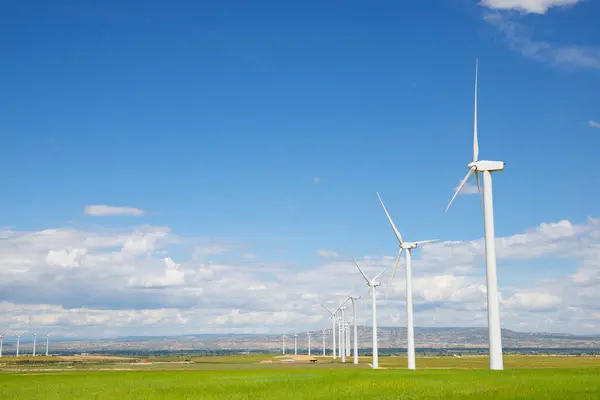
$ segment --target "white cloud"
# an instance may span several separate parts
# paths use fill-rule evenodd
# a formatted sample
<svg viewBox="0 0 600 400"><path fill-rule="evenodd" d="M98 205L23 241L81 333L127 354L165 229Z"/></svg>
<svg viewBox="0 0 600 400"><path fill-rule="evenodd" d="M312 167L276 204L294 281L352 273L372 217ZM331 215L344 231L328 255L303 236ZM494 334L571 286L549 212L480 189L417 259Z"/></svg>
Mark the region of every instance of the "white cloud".
<svg viewBox="0 0 600 400"><path fill-rule="evenodd" d="M550 8L559 7L571 6L584 0L481 0L480 4L491 9L504 10L515 10L527 13L545 14Z"/></svg>
<svg viewBox="0 0 600 400"><path fill-rule="evenodd" d="M600 68L600 47L592 46L568 45L559 45L544 41L535 40L532 36L531 32L526 26L507 16L497 13L484 15L484 20L498 29L505 37L510 48L527 58L534 60L551 64L556 66L597 69Z"/></svg>
<svg viewBox="0 0 600 400"><path fill-rule="evenodd" d="M460 193L461 194L465 195L478 194L478 189L476 184L468 183L466 183L461 190ZM460 184L460 182L453 188L455 192L458 188Z"/></svg>
<svg viewBox="0 0 600 400"><path fill-rule="evenodd" d="M51 266L59 266L67 268L77 267L81 265L82 260L85 256L88 250L84 248L78 248L80 249L64 250L50 250L46 258L46 262Z"/></svg>
<svg viewBox="0 0 600 400"><path fill-rule="evenodd" d="M339 254L337 252L330 250L319 250L318 253L321 256L325 258L335 258L339 257Z"/></svg>
<svg viewBox="0 0 600 400"><path fill-rule="evenodd" d="M319 184L321 182L321 178L317 176L313 178L313 182L316 184Z"/></svg>
<svg viewBox="0 0 600 400"><path fill-rule="evenodd" d="M314 329L329 325L326 316L316 305L319 301L333 306L349 294L362 295L358 310L360 323L369 323L369 302L366 298L366 287L351 262L337 258L332 250L318 251L324 258L321 264L307 268L298 262L267 262L259 258L249 259L243 255L250 249L244 244L224 244L174 235L167 227L142 226L126 230L83 231L75 229L49 229L36 232L2 231L0 245L0 289L4 302L0 304L0 325L12 331L50 331L57 335L77 336L222 332L275 332ZM501 287L502 326L515 329L586 332L595 330L600 306L600 219L591 218L581 224L566 220L541 224L518 234L497 238L498 272L501 285L509 275L506 265L536 273L539 279ZM417 326L486 326L483 238L470 241L443 242L423 247L413 254L413 288ZM379 294L380 325L404 324L403 304L406 291L402 267L389 289L390 272L381 278L384 285ZM393 265L395 255L358 257L358 261L369 276ZM546 278L547 265L539 266L540 262L558 258L567 266L563 272L554 270L551 279ZM218 251L228 255L221 261L210 262L193 254L210 254Z"/></svg>
<svg viewBox="0 0 600 400"><path fill-rule="evenodd" d="M510 309L530 310L541 311L546 311L555 309L562 304L562 300L560 297L548 293L531 291L525 291L523 292L517 293L508 299L502 302L503 307Z"/></svg>
<svg viewBox="0 0 600 400"><path fill-rule="evenodd" d="M111 216L122 215L139 216L145 214L145 211L137 208L131 207L119 207L104 205L87 205L84 210L84 214L91 216Z"/></svg>
<svg viewBox="0 0 600 400"><path fill-rule="evenodd" d="M597 128L600 129L600 123L596 122L597 121L590 120L588 123L589 126L593 128Z"/></svg>

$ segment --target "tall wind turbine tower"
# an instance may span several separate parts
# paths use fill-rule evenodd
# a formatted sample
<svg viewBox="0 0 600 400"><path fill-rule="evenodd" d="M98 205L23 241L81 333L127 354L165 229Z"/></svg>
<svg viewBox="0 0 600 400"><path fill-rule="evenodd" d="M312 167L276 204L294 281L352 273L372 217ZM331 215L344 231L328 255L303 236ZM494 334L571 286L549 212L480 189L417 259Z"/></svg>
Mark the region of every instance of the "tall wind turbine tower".
<svg viewBox="0 0 600 400"><path fill-rule="evenodd" d="M473 161L467 164L468 172L460 184L446 209L446 212L472 174L475 173L476 183L481 197L481 192L479 180L479 172L483 177L483 203L484 219L486 266L487 297L490 370L503 370L503 359L498 294L498 287L496 261L492 183L491 172L504 171L504 161L496 161L478 160L479 150L477 129L478 125L477 117L478 111L478 59L476 63L475 84L473 154Z"/></svg>
<svg viewBox="0 0 600 400"><path fill-rule="evenodd" d="M295 332L294 337L294 355L297 355L297 338L298 336Z"/></svg>
<svg viewBox="0 0 600 400"><path fill-rule="evenodd" d="M34 333L33 336L33 345L32 356L35 357L36 355L36 346L37 334Z"/></svg>
<svg viewBox="0 0 600 400"><path fill-rule="evenodd" d="M48 356L49 354L49 334L46 334L46 347L45 356Z"/></svg>
<svg viewBox="0 0 600 400"><path fill-rule="evenodd" d="M406 296L407 318L407 342L408 364L408 370L416 370L416 361L414 335L414 320L413 313L412 290L412 282L411 251L421 245L434 242L437 240L431 240L412 242L404 242L400 233L390 216L378 192L377 194L378 198L385 213L389 223L398 241L399 249L392 275L390 286L391 287L397 269L400 261L403 250L406 250L405 256L406 258Z"/></svg>
<svg viewBox="0 0 600 400"><path fill-rule="evenodd" d="M326 331L327 330L323 329L322 334L322 356L325 357L326 355Z"/></svg>
<svg viewBox="0 0 600 400"><path fill-rule="evenodd" d="M285 334L282 334L282 354L285 355Z"/></svg>
<svg viewBox="0 0 600 400"><path fill-rule="evenodd" d="M20 343L20 336L22 335L18 334L15 336L17 336L16 353L16 357L19 357Z"/></svg>
<svg viewBox="0 0 600 400"><path fill-rule="evenodd" d="M369 279L367 276L357 263L355 259L353 258L354 263L358 269L360 273L365 280L369 289L371 295L372 301L372 336L373 340L372 363L372 368L377 370L378 366L378 355L377 332L376 302L376 288L382 284L376 280L388 269L385 269L376 275L373 279Z"/></svg>
<svg viewBox="0 0 600 400"><path fill-rule="evenodd" d="M345 306L340 306L339 308L340 312L339 329L340 334L339 337L339 342L340 346L339 351L341 355L341 359L342 363L346 363L346 351L345 346L346 348L345 329L345 316L344 312L346 308Z"/></svg>
<svg viewBox="0 0 600 400"><path fill-rule="evenodd" d="M349 331L350 324L347 320L344 324L344 329L343 327L344 333L344 350L346 357L350 357L350 330Z"/></svg>
<svg viewBox="0 0 600 400"><path fill-rule="evenodd" d="M324 304L320 303L321 306L327 310L331 317L332 321L332 358L336 360L336 332L335 334L336 328L336 313L326 306Z"/></svg>
<svg viewBox="0 0 600 400"><path fill-rule="evenodd" d="M310 357L311 353L311 332L307 332L308 340L308 354Z"/></svg>
<svg viewBox="0 0 600 400"><path fill-rule="evenodd" d="M0 357L2 357L3 345L3 340L7 333L5 333L0 335Z"/></svg>
<svg viewBox="0 0 600 400"><path fill-rule="evenodd" d="M361 298L360 297L360 296L355 297L351 296L348 298L351 300L353 311L353 337L354 345L353 360L353 364L358 364L358 344L357 325L356 306L355 301Z"/></svg>

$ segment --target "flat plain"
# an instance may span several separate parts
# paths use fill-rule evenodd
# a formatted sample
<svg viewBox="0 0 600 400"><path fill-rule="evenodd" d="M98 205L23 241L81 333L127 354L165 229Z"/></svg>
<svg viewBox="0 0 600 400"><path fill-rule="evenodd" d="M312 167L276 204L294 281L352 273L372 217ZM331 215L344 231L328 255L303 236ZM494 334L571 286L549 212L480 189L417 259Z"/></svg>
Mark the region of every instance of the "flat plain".
<svg viewBox="0 0 600 400"><path fill-rule="evenodd" d="M600 399L600 357L505 356L505 371L487 371L487 357L454 357L418 358L418 371L406 371L406 357L381 357L380 364L383 368L376 371L369 369L370 357L361 358L359 366L319 358L316 364L294 363L280 364L274 356L249 355L220 357L170 358L159 357L140 360L123 359L119 362L95 359L77 362L61 360L57 357L37 358L33 364L22 359L16 365L10 357L0 361L0 399L4 400L49 399L180 399L476 399L483 398L506 399Z"/></svg>

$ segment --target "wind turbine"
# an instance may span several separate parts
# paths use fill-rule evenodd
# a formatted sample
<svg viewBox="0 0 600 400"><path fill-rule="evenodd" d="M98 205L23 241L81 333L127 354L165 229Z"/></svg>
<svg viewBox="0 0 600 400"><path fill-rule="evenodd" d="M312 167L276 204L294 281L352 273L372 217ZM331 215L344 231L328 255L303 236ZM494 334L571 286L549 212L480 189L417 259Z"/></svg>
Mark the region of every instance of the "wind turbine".
<svg viewBox="0 0 600 400"><path fill-rule="evenodd" d="M285 334L282 334L282 354L285 355Z"/></svg>
<svg viewBox="0 0 600 400"><path fill-rule="evenodd" d="M311 353L311 332L307 332L308 340L308 354L310 357Z"/></svg>
<svg viewBox="0 0 600 400"><path fill-rule="evenodd" d="M353 362L354 364L358 364L358 342L357 327L356 306L355 301L361 298L360 297L360 296L355 297L351 296L348 298L351 300L353 309L353 331L354 347Z"/></svg>
<svg viewBox="0 0 600 400"><path fill-rule="evenodd" d="M0 335L0 357L2 357L3 344L3 340L7 333L5 333Z"/></svg>
<svg viewBox="0 0 600 400"><path fill-rule="evenodd" d="M481 197L481 192L479 180L479 173L483 174L483 199L482 199L484 215L486 265L488 325L490 370L503 370L503 362L500 319L499 310L495 244L492 181L491 172L504 171L504 161L496 161L478 160L479 150L477 129L478 125L477 117L478 109L478 60L476 60L474 115L473 161L467 165L469 170L457 189L446 209L446 212L454 200L472 174L475 173L476 183Z"/></svg>
<svg viewBox="0 0 600 400"><path fill-rule="evenodd" d="M294 337L294 355L297 355L297 338L298 336L295 332Z"/></svg>
<svg viewBox="0 0 600 400"><path fill-rule="evenodd" d="M406 250L405 256L406 258L406 296L407 318L407 343L408 365L409 370L416 370L416 362L414 336L414 320L413 313L412 290L412 284L411 251L421 245L438 241L436 240L429 240L413 242L404 242L400 233L390 216L378 192L377 194L379 201L383 209L397 239L399 244L399 249L392 275L390 286L391 287L397 269L400 261L403 250Z"/></svg>
<svg viewBox="0 0 600 400"><path fill-rule="evenodd" d="M385 269L376 275L373 279L369 279L368 277L353 258L354 263L358 269L360 273L366 282L372 297L372 327L373 331L372 336L373 340L372 363L372 368L377 370L378 366L378 358L377 335L377 329L376 306L376 288L382 284L376 280L388 269Z"/></svg>
<svg viewBox="0 0 600 400"><path fill-rule="evenodd" d="M49 354L49 334L46 334L46 347L45 356L48 356Z"/></svg>
<svg viewBox="0 0 600 400"><path fill-rule="evenodd" d="M18 334L16 335L17 337L16 354L16 357L19 357L20 343L20 336L22 335Z"/></svg>
<svg viewBox="0 0 600 400"><path fill-rule="evenodd" d="M335 332L336 328L336 321L335 312L323 304L321 302L320 305L328 311L332 319L332 358L336 360L336 336Z"/></svg>
<svg viewBox="0 0 600 400"><path fill-rule="evenodd" d="M33 345L32 356L35 357L36 355L36 346L37 334L34 333L33 336Z"/></svg>
<svg viewBox="0 0 600 400"><path fill-rule="evenodd" d="M326 331L327 330L323 329L322 334L322 356L325 357L326 355Z"/></svg>
<svg viewBox="0 0 600 400"><path fill-rule="evenodd" d="M351 323L347 322L345 324L345 344L346 356L349 357L350 357L351 353L350 331L350 324Z"/></svg>
<svg viewBox="0 0 600 400"><path fill-rule="evenodd" d="M340 311L339 328L339 351L341 358L342 363L346 363L346 350L345 327L345 316L344 311L346 307L342 305L337 309Z"/></svg>

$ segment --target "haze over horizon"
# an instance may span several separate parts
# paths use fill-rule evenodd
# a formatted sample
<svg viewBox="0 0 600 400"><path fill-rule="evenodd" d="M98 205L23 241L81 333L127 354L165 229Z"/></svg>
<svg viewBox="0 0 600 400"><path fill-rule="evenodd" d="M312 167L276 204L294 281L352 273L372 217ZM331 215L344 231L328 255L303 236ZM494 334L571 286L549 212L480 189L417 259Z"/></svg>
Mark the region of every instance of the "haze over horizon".
<svg viewBox="0 0 600 400"><path fill-rule="evenodd" d="M0 34L5 62L0 63L1 178L6 192L0 208L0 333L50 332L62 337L165 336L198 333L275 333L330 328L330 320L317 302L334 306L350 293L362 295L358 313L361 326L371 322L367 288L350 260L353 255L369 275L393 266L398 245L375 195L378 191L406 241L441 239L413 252L413 289L416 327L487 326L482 212L476 188L469 184L447 213L443 212L472 156L474 60L479 58L479 158L506 161L506 170L494 175L494 202L502 328L523 332L600 334L600 166L593 162L600 144L600 33L595 16L600 14L599 1L562 0L350 1L283 2L272 0L200 4L190 0L51 2L27 0L0 4ZM406 326L404 273L400 270L391 289L384 287L378 293L378 326Z"/></svg>

